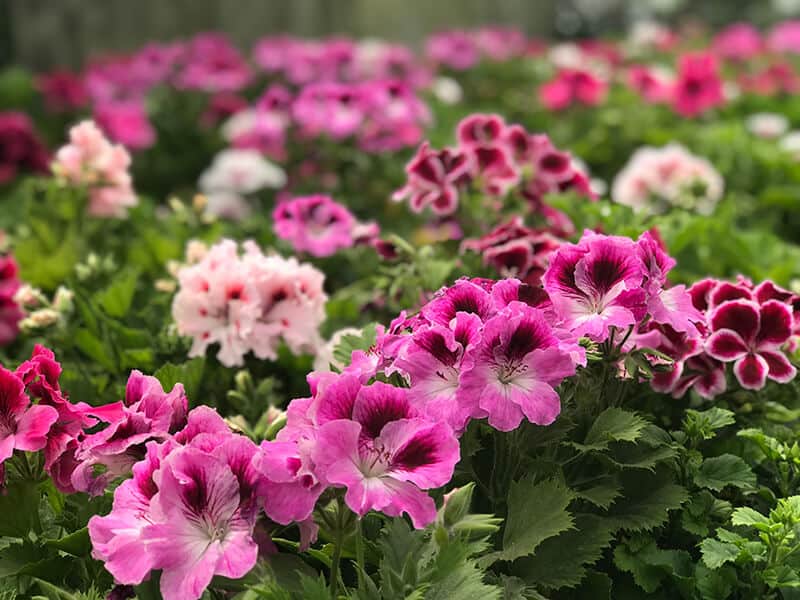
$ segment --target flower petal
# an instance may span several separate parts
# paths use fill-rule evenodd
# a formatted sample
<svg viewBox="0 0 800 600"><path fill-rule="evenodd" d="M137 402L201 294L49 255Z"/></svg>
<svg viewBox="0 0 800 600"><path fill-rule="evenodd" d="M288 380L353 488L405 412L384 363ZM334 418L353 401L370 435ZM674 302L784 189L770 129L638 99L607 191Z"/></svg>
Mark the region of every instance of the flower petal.
<svg viewBox="0 0 800 600"><path fill-rule="evenodd" d="M759 329L760 321L759 308L757 304L744 300L736 300L726 302L716 308L710 318L712 330L729 329L739 334L746 344L755 339Z"/></svg>
<svg viewBox="0 0 800 600"><path fill-rule="evenodd" d="M747 345L739 334L729 329L723 329L713 333L706 342L706 352L713 357L726 362L739 359L747 353L748 349Z"/></svg>
<svg viewBox="0 0 800 600"><path fill-rule="evenodd" d="M760 306L760 327L757 339L758 343L783 344L788 340L792 332L792 313L789 307L785 304L776 300L770 300Z"/></svg>
<svg viewBox="0 0 800 600"><path fill-rule="evenodd" d="M758 354L766 361L769 369L768 374L769 378L780 383L788 383L796 376L797 370L786 357L782 352L763 351Z"/></svg>
<svg viewBox="0 0 800 600"><path fill-rule="evenodd" d="M734 373L743 388L753 390L758 390L764 387L769 369L767 361L759 355L750 353L738 360L734 365Z"/></svg>

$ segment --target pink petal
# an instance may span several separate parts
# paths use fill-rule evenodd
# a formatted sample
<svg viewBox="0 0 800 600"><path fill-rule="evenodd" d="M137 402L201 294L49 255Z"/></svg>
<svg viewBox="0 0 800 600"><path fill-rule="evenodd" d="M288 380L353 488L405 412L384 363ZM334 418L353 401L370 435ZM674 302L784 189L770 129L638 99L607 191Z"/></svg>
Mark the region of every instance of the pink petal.
<svg viewBox="0 0 800 600"><path fill-rule="evenodd" d="M764 387L769 369L767 361L757 354L749 354L738 360L734 365L734 372L741 386L746 389L754 390L758 390Z"/></svg>
<svg viewBox="0 0 800 600"><path fill-rule="evenodd" d="M729 329L723 329L713 333L706 342L706 351L713 357L726 362L736 360L745 355L748 351L747 345L737 333Z"/></svg>
<svg viewBox="0 0 800 600"><path fill-rule="evenodd" d="M780 383L787 383L795 377L797 370L786 357L782 352L762 351L758 354L765 360L768 365L769 370L768 375L769 378Z"/></svg>

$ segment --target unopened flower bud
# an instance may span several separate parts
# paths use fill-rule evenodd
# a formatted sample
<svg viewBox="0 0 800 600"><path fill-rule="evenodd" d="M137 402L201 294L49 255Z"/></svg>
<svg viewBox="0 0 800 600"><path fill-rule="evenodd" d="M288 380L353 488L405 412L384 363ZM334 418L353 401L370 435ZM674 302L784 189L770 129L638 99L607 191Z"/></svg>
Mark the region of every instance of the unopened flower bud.
<svg viewBox="0 0 800 600"><path fill-rule="evenodd" d="M170 293L174 292L177 286L176 282L171 279L159 279L155 281L154 286L157 291L166 293Z"/></svg>
<svg viewBox="0 0 800 600"><path fill-rule="evenodd" d="M52 303L52 308L61 314L65 314L72 311L73 307L74 292L63 286L59 286L55 293Z"/></svg>
<svg viewBox="0 0 800 600"><path fill-rule="evenodd" d="M27 284L24 284L16 291L13 297L13 301L22 308L29 309L34 308L43 304L47 301L40 290Z"/></svg>
<svg viewBox="0 0 800 600"><path fill-rule="evenodd" d="M206 255L208 251L208 245L201 241L197 240L191 240L187 243L186 250L186 263L193 264L200 262Z"/></svg>
<svg viewBox="0 0 800 600"><path fill-rule="evenodd" d="M53 325L59 321L61 315L56 311L49 308L45 308L36 311L20 322L20 328L24 330L31 330L42 329Z"/></svg>

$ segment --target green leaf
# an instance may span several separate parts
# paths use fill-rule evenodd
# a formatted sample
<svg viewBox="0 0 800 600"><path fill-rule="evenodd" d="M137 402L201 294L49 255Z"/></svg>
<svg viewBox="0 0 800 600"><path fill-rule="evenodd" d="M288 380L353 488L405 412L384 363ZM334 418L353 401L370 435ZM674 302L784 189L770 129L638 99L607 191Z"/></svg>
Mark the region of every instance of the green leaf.
<svg viewBox="0 0 800 600"><path fill-rule="evenodd" d="M17 481L7 485L0 497L0 536L24 538L32 531L41 533L41 525L39 515L39 509L41 494L38 483L29 481Z"/></svg>
<svg viewBox="0 0 800 600"><path fill-rule="evenodd" d="M139 275L138 271L131 269L126 269L114 279L110 285L95 296L96 300L109 316L120 318L124 317L130 309L133 298L135 293Z"/></svg>
<svg viewBox="0 0 800 600"><path fill-rule="evenodd" d="M72 533L57 540L47 540L47 545L75 556L79 557L88 556L91 550L91 544L87 527L84 527Z"/></svg>
<svg viewBox="0 0 800 600"><path fill-rule="evenodd" d="M727 486L748 489L756 486L756 476L741 457L729 454L724 454L720 456L705 459L694 479L696 485L718 491Z"/></svg>
<svg viewBox="0 0 800 600"><path fill-rule="evenodd" d="M189 400L199 402L196 396L202 380L205 363L204 357L197 357L178 365L171 363L166 363L153 374L162 385L165 391L169 391L178 383L182 384Z"/></svg>
<svg viewBox="0 0 800 600"><path fill-rule="evenodd" d="M581 585L569 596L575 600L611 600L612 587L612 581L610 577L604 573L594 571L588 573Z"/></svg>
<svg viewBox="0 0 800 600"><path fill-rule="evenodd" d="M80 328L76 330L73 335L73 340L78 349L112 373L116 373L118 370L117 365L113 357L113 353L97 336L93 334L87 329Z"/></svg>
<svg viewBox="0 0 800 600"><path fill-rule="evenodd" d="M734 544L720 541L712 538L708 538L703 540L700 545L702 559L706 566L711 569L717 569L727 562L735 561L740 552L739 548Z"/></svg>
<svg viewBox="0 0 800 600"><path fill-rule="evenodd" d="M797 571L786 565L779 566L767 569L763 573L762 578L767 585L772 588L800 588L800 576Z"/></svg>
<svg viewBox="0 0 800 600"><path fill-rule="evenodd" d="M703 600L724 600L730 596L734 589L738 584L738 577L736 571L733 567L725 567L714 571L710 570L702 564L697 564L695 571L695 584Z"/></svg>
<svg viewBox="0 0 800 600"><path fill-rule="evenodd" d="M619 497L622 489L620 484L611 477L589 488L575 492L576 496L597 506L604 509L608 509L615 499Z"/></svg>
<svg viewBox="0 0 800 600"><path fill-rule="evenodd" d="M632 442L637 440L648 423L646 420L634 413L617 408L611 407L602 412L595 421L586 436L583 446L589 449L601 450L607 448L609 443L613 441L623 441Z"/></svg>
<svg viewBox="0 0 800 600"><path fill-rule="evenodd" d="M511 484L508 497L508 514L504 534L502 551L490 555L492 563L496 560L512 561L517 558L532 554L542 541L574 527L573 517L566 509L575 495L563 482L553 479L535 483L532 477L526 477Z"/></svg>
<svg viewBox="0 0 800 600"><path fill-rule="evenodd" d="M735 423L735 416L733 412L725 409L714 407L704 411L699 411L688 409L684 421L684 428L689 435L693 438L710 439L716 435L714 431Z"/></svg>
<svg viewBox="0 0 800 600"><path fill-rule="evenodd" d="M614 563L620 570L631 573L636 583L648 593L653 593L658 589L665 578L671 575L679 577L689 577L693 570L693 562L691 556L688 552L680 550L668 550L658 548L654 540L647 538L642 538L646 541L631 541L618 545L614 553Z"/></svg>
<svg viewBox="0 0 800 600"><path fill-rule="evenodd" d="M573 587L580 583L589 567L599 560L605 548L611 543L615 527L613 522L595 515L579 514L575 516L575 528L563 532L542 542L532 557L521 558L514 566L520 577L529 583L549 589L558 589L566 587Z"/></svg>
<svg viewBox="0 0 800 600"><path fill-rule="evenodd" d="M338 363L346 365L350 363L352 352L356 350L367 350L375 343L376 335L376 323L370 323L363 327L360 335L349 334L342 337L334 349L333 354L334 358Z"/></svg>
<svg viewBox="0 0 800 600"><path fill-rule="evenodd" d="M615 502L609 511L609 515L614 521L617 527L629 531L637 531L648 530L661 525L668 519L668 511L679 508L688 498L688 494L685 488L676 484L665 482L660 482L658 477L654 476L631 478L624 488L623 496Z"/></svg>
<svg viewBox="0 0 800 600"><path fill-rule="evenodd" d="M731 521L733 525L742 526L768 526L770 521L768 517L749 507L740 507L735 509L731 517Z"/></svg>

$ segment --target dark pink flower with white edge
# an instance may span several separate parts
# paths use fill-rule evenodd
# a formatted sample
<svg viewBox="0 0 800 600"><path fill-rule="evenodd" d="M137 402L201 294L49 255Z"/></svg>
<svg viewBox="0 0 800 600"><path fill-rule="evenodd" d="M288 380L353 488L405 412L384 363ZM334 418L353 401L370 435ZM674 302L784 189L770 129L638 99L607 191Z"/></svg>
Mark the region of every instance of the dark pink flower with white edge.
<svg viewBox="0 0 800 600"><path fill-rule="evenodd" d="M712 54L695 53L682 55L679 60L677 77L674 85L672 97L672 105L674 110L685 117L695 117L707 111L724 103L723 82L719 72L717 60Z"/></svg>
<svg viewBox="0 0 800 600"><path fill-rule="evenodd" d="M437 293L434 298L423 307L421 312L422 316L430 322L439 324L448 327L453 319L461 312L475 315L482 321L488 319L494 312L490 295L488 291L479 285L465 278L457 280L451 287L444 288Z"/></svg>
<svg viewBox="0 0 800 600"><path fill-rule="evenodd" d="M442 486L450 480L460 455L458 442L451 429L445 423L434 423L422 418L405 418L406 390L378 382L363 388L359 393L353 412L353 420L339 419L328 422L318 429L313 459L322 478L330 485L347 487L345 501L352 510L362 516L372 509L391 516L407 513L416 528L423 528L435 519L436 510L434 500L423 491Z"/></svg>
<svg viewBox="0 0 800 600"><path fill-rule="evenodd" d="M579 337L586 336L598 342L606 340L610 334L610 328L626 329L637 324L646 314L647 295L642 286L645 274L642 262L637 255L637 245L628 238L601 235L587 232L577 245L564 243L552 256L550 264L543 278L544 286L550 297L555 311L565 327Z"/></svg>
<svg viewBox="0 0 800 600"><path fill-rule="evenodd" d="M713 358L704 353L690 357L679 363L679 371L678 376L671 390L672 396L676 398L683 397L690 388L696 391L702 398L710 399L726 391L727 384L724 363Z"/></svg>
<svg viewBox="0 0 800 600"><path fill-rule="evenodd" d="M412 212L421 213L426 207L430 207L433 212L439 215L449 215L455 212L458 206L460 188L471 180L471 174L474 169L475 160L471 153L453 149L433 150L427 142L421 145L416 154L406 167L407 181L405 186L393 194L392 198L395 202L408 199Z"/></svg>
<svg viewBox="0 0 800 600"><path fill-rule="evenodd" d="M589 71L577 69L561 69L555 78L541 86L539 90L539 100L547 109L555 111L563 110L573 105L578 104L586 106L597 106L605 100L608 92L608 84L604 81Z"/></svg>
<svg viewBox="0 0 800 600"><path fill-rule="evenodd" d="M54 408L42 404L31 405L31 401L25 392L25 385L18 375L0 366L0 464L12 456L14 450L31 451L37 451L43 449L47 443L47 437L51 427L57 421L58 413Z"/></svg>
<svg viewBox="0 0 800 600"><path fill-rule="evenodd" d="M720 305L711 312L709 323L712 332L706 343L706 352L716 359L725 362L734 362L734 373L743 388L754 390L762 389L768 378L785 384L796 376L796 369L787 358L781 348L792 336L793 316L787 305L776 300L770 300L762 304L745 300L731 300Z"/></svg>
<svg viewBox="0 0 800 600"><path fill-rule="evenodd" d="M330 256L340 250L354 245L353 231L356 225L356 219L348 209L327 196L315 195L292 198L279 202L273 211L274 229L277 236L290 242L296 252L307 252L313 256L320 257Z"/></svg>
<svg viewBox="0 0 800 600"><path fill-rule="evenodd" d="M467 150L473 157L473 176L480 181L485 192L493 196L503 196L520 181L521 173L514 160L511 152L505 144L498 143L468 146Z"/></svg>
<svg viewBox="0 0 800 600"><path fill-rule="evenodd" d="M470 147L496 143L500 141L506 130L506 126L502 116L495 114L481 114L479 113L470 115L461 120L457 126L457 138L460 145Z"/></svg>
<svg viewBox="0 0 800 600"><path fill-rule="evenodd" d="M506 308L485 323L480 344L469 352L473 367L462 373L460 380L463 401L470 408L473 419L487 417L491 426L502 431L510 431L517 428L524 419L539 425L550 425L560 413L560 399L554 388L565 378L574 374L576 366L570 354L562 349L544 312L519 302L511 302Z"/></svg>

